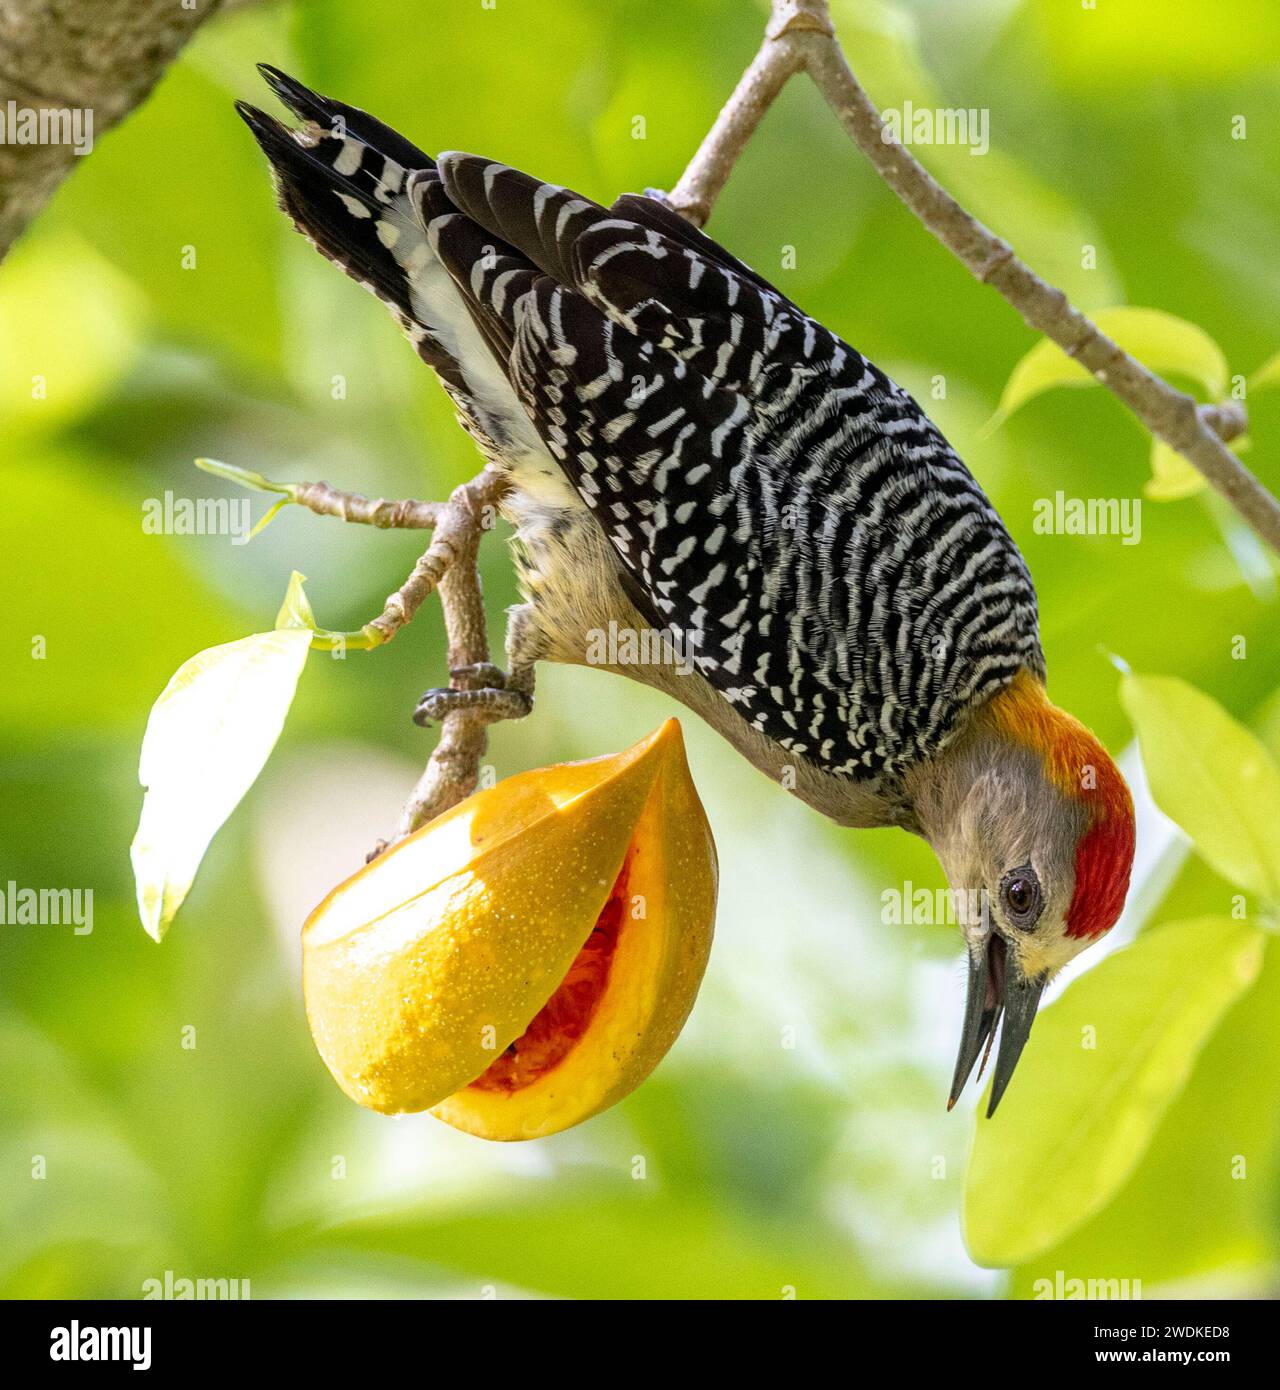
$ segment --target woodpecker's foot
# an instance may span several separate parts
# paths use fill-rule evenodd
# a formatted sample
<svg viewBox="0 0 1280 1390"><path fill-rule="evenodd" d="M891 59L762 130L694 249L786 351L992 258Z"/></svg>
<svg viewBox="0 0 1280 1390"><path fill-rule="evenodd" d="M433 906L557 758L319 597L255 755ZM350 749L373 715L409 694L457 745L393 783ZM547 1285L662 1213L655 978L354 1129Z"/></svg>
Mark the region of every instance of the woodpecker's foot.
<svg viewBox="0 0 1280 1390"><path fill-rule="evenodd" d="M487 723L523 718L531 712L533 702L531 689L488 662L451 670L451 678L462 683L463 688L438 688L425 691L413 715L414 722L422 726L443 720L448 714L460 710L477 711Z"/></svg>
<svg viewBox="0 0 1280 1390"><path fill-rule="evenodd" d="M460 689L467 690L495 689L504 691L510 688L510 682L506 672L493 663L484 662L450 669L450 678L457 683Z"/></svg>

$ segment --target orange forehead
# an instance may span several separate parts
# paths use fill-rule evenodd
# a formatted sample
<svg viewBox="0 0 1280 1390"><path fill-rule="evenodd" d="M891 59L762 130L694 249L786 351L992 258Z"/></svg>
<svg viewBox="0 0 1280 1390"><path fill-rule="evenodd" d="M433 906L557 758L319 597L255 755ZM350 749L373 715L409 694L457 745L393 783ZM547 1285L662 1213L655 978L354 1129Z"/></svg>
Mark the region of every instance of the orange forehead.
<svg viewBox="0 0 1280 1390"><path fill-rule="evenodd" d="M1134 815L1131 794L1116 765L1098 739L1082 723L1050 703L1041 682L1025 670L988 705L987 716L1004 735L1039 752L1048 778L1058 790L1086 808L1086 827L1076 847L1074 894L1066 915L1067 936L1088 938L1109 930L1121 913L1127 892L1135 847Z"/></svg>

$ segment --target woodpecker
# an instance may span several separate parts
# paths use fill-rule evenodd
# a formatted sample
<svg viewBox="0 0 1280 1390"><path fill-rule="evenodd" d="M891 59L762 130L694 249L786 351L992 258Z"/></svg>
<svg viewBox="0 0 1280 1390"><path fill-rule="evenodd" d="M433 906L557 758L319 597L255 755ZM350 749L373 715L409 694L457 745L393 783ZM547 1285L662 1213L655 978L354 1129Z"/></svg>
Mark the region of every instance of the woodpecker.
<svg viewBox="0 0 1280 1390"><path fill-rule="evenodd" d="M414 718L423 723L463 707L497 720L530 712L537 661L598 664L600 632L658 633L688 660L601 664L673 696L706 720L765 774L844 827L899 826L928 840L959 902L980 905L960 914L968 961L968 992L949 1109L1000 1029L988 1116L995 1112L1024 1047L1045 986L1061 967L1113 925L1124 905L1134 850L1133 802L1119 770L1092 732L1048 700L1034 586L1020 553L976 480L919 405L884 373L654 195L623 195L610 208L486 158L451 151L433 159L382 123L263 64L262 76L302 125L294 130L244 102L236 105L270 161L280 207L317 249L382 300L442 384L484 457L510 480L505 502L524 602L509 613L505 670L489 665L454 674L464 687L427 691Z"/></svg>

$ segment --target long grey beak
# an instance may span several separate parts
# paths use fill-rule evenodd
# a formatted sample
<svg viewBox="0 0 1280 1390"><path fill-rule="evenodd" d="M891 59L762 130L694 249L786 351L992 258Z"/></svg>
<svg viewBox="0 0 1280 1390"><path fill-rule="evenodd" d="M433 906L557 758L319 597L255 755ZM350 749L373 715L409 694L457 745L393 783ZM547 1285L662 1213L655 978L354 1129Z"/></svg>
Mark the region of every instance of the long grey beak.
<svg viewBox="0 0 1280 1390"><path fill-rule="evenodd" d="M996 976L1004 961L1004 941L992 930L977 957L970 950L967 994L961 1040L947 1110L953 1108L971 1073L979 1055L989 1043L997 1025L1000 989ZM992 958L997 950L1000 954L998 963Z"/></svg>
<svg viewBox="0 0 1280 1390"><path fill-rule="evenodd" d="M970 951L968 988L961 1041L947 1109L953 1108L981 1053L984 1067L997 1026L1001 1032L987 1116L992 1117L1011 1079L1030 1032L1045 984L1045 978L1026 979L1019 971L1014 954L1001 934L992 929L983 948L976 957Z"/></svg>

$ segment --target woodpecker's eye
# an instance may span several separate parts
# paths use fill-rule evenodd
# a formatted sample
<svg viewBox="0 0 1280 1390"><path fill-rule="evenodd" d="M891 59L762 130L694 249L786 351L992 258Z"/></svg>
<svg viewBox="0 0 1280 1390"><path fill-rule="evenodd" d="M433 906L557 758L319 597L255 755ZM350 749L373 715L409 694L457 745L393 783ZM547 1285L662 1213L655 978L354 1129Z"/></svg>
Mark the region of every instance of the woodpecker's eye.
<svg viewBox="0 0 1280 1390"><path fill-rule="evenodd" d="M1043 911L1043 897L1038 878L1029 864L1007 873L1001 883L1001 900L1006 916L1012 925L1023 930L1032 930Z"/></svg>

